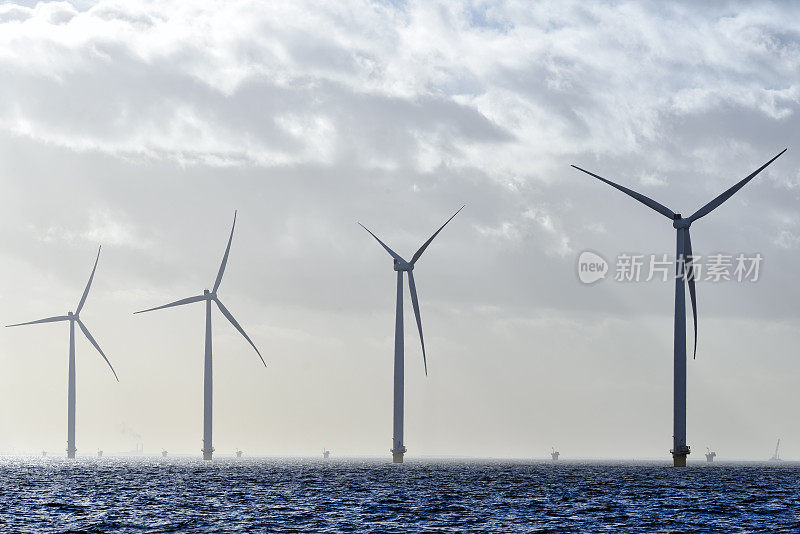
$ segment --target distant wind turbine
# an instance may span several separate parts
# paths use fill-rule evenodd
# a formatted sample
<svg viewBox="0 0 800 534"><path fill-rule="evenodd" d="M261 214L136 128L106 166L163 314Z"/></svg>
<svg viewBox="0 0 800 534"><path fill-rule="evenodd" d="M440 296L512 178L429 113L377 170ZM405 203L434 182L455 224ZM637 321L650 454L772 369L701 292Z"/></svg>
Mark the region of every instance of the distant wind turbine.
<svg viewBox="0 0 800 534"><path fill-rule="evenodd" d="M677 233L675 302L674 329L674 396L673 447L671 451L675 466L685 466L690 447L686 443L686 336L685 281L687 281L691 300L694 325L694 354L696 358L697 338L697 326L696 293L694 275L693 256L689 230L692 223L710 213L722 204L787 150L785 149L773 158L690 216L685 218L657 202L645 196L579 167L571 165L576 169L588 174L621 191L672 220Z"/></svg>
<svg viewBox="0 0 800 534"><path fill-rule="evenodd" d="M74 458L76 453L75 432L76 392L75 351L75 323L77 323L82 332L99 353L108 365L118 383L118 377L108 359L88 329L80 319L79 315L87 299L99 259L100 247L89 279L76 309L74 313L70 311L66 315L51 317L23 323L7 325L9 327L55 322L69 321L69 352L68 375L68 428L67 451L68 458Z"/></svg>
<svg viewBox="0 0 800 534"><path fill-rule="evenodd" d="M200 295L186 298L160 306L135 312L135 314L147 312L198 302L205 301L206 314L205 329L204 389L204 411L203 456L204 460L211 460L214 449L212 445L212 346L211 305L212 301L216 304L220 311L241 334L256 351L265 367L267 366L259 350L230 312L219 299L217 291L221 283L228 259L235 227L236 217L235 211L231 232L223 258L212 290L207 289Z"/></svg>
<svg viewBox="0 0 800 534"><path fill-rule="evenodd" d="M359 222L362 227L375 238L386 251L393 257L394 269L397 273L397 283L394 366L394 401L393 424L393 446L391 450L394 463L402 463L406 448L403 443L404 391L404 341L403 318L403 272L408 274L409 289L421 343L425 373L427 377L427 363L416 287L413 274L414 265L432 241L441 231L465 206L462 206L415 252L410 261L405 260L391 249L372 232Z"/></svg>

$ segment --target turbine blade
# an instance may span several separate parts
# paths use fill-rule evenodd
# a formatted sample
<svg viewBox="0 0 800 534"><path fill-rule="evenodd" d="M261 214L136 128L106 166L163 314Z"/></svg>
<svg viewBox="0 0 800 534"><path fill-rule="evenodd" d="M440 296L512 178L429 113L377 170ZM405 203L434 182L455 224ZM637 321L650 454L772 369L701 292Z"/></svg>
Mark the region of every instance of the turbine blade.
<svg viewBox="0 0 800 534"><path fill-rule="evenodd" d="M100 354L110 368L116 379L118 383L119 381L118 377L113 367L108 359L100 347L87 328L80 319L77 319L77 323L84 334L90 342L96 349Z"/></svg>
<svg viewBox="0 0 800 534"><path fill-rule="evenodd" d="M575 165L570 165L574 168L592 176L623 192L642 203L656 211L671 219L674 219L675 213L663 205L643 195L625 187L615 183L600 176Z"/></svg>
<svg viewBox="0 0 800 534"><path fill-rule="evenodd" d="M689 221L693 222L703 217L718 207L728 199L751 180L786 151L788 149L785 149L779 153L752 173L730 188L700 209L689 217Z"/></svg>
<svg viewBox="0 0 800 534"><path fill-rule="evenodd" d="M689 228L685 228L684 255L684 262L687 258L691 258L690 262L685 264L685 269L684 271L687 277L688 284L692 308L694 327L694 348L693 359L696 359L696 354L698 331L697 317L696 296L695 280L694 277L695 273L693 264L694 258L692 250Z"/></svg>
<svg viewBox="0 0 800 534"><path fill-rule="evenodd" d="M206 299L206 295L198 295L173 302L160 306L135 312L133 313L136 314L177 306L188 304L195 302L201 301Z"/></svg>
<svg viewBox="0 0 800 534"><path fill-rule="evenodd" d="M101 245L98 249L97 257L92 270L88 281L79 303L76 309L75 314L79 314L85 302L89 292L93 279L99 259L101 249Z"/></svg>
<svg viewBox="0 0 800 534"><path fill-rule="evenodd" d="M220 285L226 266L230 250L233 235L235 227L237 211L235 211L234 216L232 228L224 255L214 284L212 292L215 293Z"/></svg>
<svg viewBox="0 0 800 534"><path fill-rule="evenodd" d="M222 313L239 332L249 343L254 349L256 351L265 367L267 366L260 352L256 346L240 325L236 320L231 313L222 303L218 298L213 299Z"/></svg>
<svg viewBox="0 0 800 534"><path fill-rule="evenodd" d="M421 320L416 287L412 271L408 271L409 286L412 303L420 338L422 349L425 372L427 377L427 368L426 355Z"/></svg>
<svg viewBox="0 0 800 534"><path fill-rule="evenodd" d="M413 265L419 258L428 246L433 240L450 221L462 210L465 205L461 205L463 206L457 210L428 240L421 246L413 256L410 262Z"/></svg>
<svg viewBox="0 0 800 534"><path fill-rule="evenodd" d="M372 232L362 224L359 222L358 224L374 237L389 254L395 259L404 263L405 263L405 260L392 250L384 243Z"/></svg>
<svg viewBox="0 0 800 534"><path fill-rule="evenodd" d="M14 327L19 326L36 324L54 322L69 320L69 316L54 316L56 317L51 317L33 321L21 323L16 324L6 325L6 327Z"/></svg>

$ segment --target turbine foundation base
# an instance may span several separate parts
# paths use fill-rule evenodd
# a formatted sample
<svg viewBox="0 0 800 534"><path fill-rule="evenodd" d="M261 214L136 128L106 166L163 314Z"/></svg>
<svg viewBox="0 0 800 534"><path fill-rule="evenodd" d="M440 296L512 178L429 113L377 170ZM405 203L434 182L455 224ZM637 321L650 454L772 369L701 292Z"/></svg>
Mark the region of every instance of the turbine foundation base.
<svg viewBox="0 0 800 534"><path fill-rule="evenodd" d="M203 459L206 460L212 460L213 451L203 451Z"/></svg>
<svg viewBox="0 0 800 534"><path fill-rule="evenodd" d="M670 451L673 457L673 467L685 467L687 464L687 457L690 453L690 448L687 446L682 446L677 450L672 448Z"/></svg>
<svg viewBox="0 0 800 534"><path fill-rule="evenodd" d="M389 450L393 456L393 463L403 463L404 459L404 454L407 450L406 446L400 445L399 447L395 446L394 448Z"/></svg>

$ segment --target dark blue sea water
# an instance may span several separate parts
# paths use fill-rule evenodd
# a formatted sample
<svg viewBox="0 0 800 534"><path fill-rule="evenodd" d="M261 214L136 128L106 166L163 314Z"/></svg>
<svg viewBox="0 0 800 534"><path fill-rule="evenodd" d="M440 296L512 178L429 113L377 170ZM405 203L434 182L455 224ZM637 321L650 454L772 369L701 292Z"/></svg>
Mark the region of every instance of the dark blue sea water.
<svg viewBox="0 0 800 534"><path fill-rule="evenodd" d="M800 532L800 464L696 464L681 470L657 463L605 463L466 461L412 461L400 466L377 460L329 460L223 459L204 464L201 460L161 459L87 459L70 462L64 459L6 458L0 461L0 531L5 532L500 532Z"/></svg>

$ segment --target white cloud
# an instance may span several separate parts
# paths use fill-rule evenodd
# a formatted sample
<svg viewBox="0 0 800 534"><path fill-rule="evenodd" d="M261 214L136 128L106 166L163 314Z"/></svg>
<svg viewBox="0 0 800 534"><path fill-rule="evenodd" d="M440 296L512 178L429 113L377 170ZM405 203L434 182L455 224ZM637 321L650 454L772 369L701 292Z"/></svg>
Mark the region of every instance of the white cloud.
<svg viewBox="0 0 800 534"><path fill-rule="evenodd" d="M643 173L640 177L639 181L642 185L650 187L657 186L662 186L666 185L666 181L655 174L649 173Z"/></svg>
<svg viewBox="0 0 800 534"><path fill-rule="evenodd" d="M517 226L510 222L502 222L499 226L493 227L482 226L480 225L476 226L477 231L480 235L503 239L504 240L518 240L521 238L521 234Z"/></svg>
<svg viewBox="0 0 800 534"><path fill-rule="evenodd" d="M32 8L6 5L0 13L0 62L6 81L0 105L0 127L9 132L81 151L95 151L146 159L170 159L186 165L237 166L282 166L308 162L328 163L351 158L366 168L390 169L408 167L431 173L439 166L473 167L501 180L522 176L548 180L564 155L580 151L616 154L662 139L665 116L694 114L727 106L741 106L781 121L793 116L800 94L795 74L800 68L800 52L791 40L796 6L752 8L714 18L708 9L676 5L653 9L635 4L530 3L513 1L474 5L457 2L379 4L367 2L291 3L234 2L226 3L100 1L82 12L63 2L39 2Z"/></svg>
<svg viewBox="0 0 800 534"><path fill-rule="evenodd" d="M89 227L81 233L81 237L86 240L99 243L106 243L112 245L120 245L138 248L146 247L148 245L147 241L138 236L135 227L129 223L123 222L118 218L114 217L108 210L95 210L90 214Z"/></svg>
<svg viewBox="0 0 800 534"><path fill-rule="evenodd" d="M587 224L586 229L589 231L593 233L599 234L603 234L607 232L606 226L601 223L592 223L588 225Z"/></svg>
<svg viewBox="0 0 800 534"><path fill-rule="evenodd" d="M518 245L525 241L527 245L539 245L547 255L563 257L574 251L570 245L570 238L558 226L553 216L542 207L536 208L530 207L521 213L516 221L504 221L495 226L476 225L476 229L480 235L490 237L504 241L513 242ZM528 241L529 237L533 241Z"/></svg>
<svg viewBox="0 0 800 534"><path fill-rule="evenodd" d="M782 230L778 235L773 241L779 247L787 250L792 249L800 245L800 235L792 231L788 230Z"/></svg>
<svg viewBox="0 0 800 534"><path fill-rule="evenodd" d="M151 244L149 240L141 236L133 223L126 221L124 217L118 214L113 214L109 209L92 209L88 215L88 220L84 228L80 230L61 225L52 225L42 229L32 228L38 239L44 242L69 242L82 241L102 245L112 245L138 249L148 248Z"/></svg>

